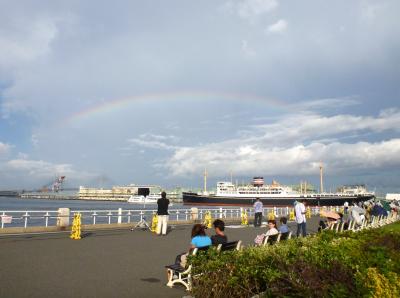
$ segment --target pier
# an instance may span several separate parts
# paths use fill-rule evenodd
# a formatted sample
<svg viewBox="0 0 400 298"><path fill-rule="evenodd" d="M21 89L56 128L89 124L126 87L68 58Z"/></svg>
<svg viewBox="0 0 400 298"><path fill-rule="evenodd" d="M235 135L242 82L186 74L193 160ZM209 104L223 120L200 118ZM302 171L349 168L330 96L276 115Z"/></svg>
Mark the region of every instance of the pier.
<svg viewBox="0 0 400 298"><path fill-rule="evenodd" d="M172 225L166 237L160 237L148 231L136 230L130 232L130 227L108 230L83 230L83 240L71 240L68 232L9 235L0 235L0 258L1 262L0 275L1 284L0 291L0 297L172 297L182 297L189 294L182 288L178 287L172 289L166 286L166 274L164 266L173 263L177 254L187 250L190 242L190 233L192 225ZM226 227L226 234L230 240L242 240L245 245L252 244L256 235L265 232L266 228L255 228L250 226L241 228ZM317 229L319 217L315 216L308 220L307 228L309 233L314 233ZM295 225L292 221L288 226L295 232ZM213 234L212 230L206 233Z"/></svg>

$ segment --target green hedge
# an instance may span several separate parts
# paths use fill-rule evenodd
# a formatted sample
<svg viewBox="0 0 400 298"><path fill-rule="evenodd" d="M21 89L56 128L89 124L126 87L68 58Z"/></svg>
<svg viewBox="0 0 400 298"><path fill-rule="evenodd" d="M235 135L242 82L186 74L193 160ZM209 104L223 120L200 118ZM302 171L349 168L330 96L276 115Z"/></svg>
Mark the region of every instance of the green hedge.
<svg viewBox="0 0 400 298"><path fill-rule="evenodd" d="M259 293L261 297L400 297L400 224L396 223L381 229L368 230L356 233L346 232L340 234L328 231L312 237L294 239L282 242L276 245L264 247L250 247L238 252L234 251L217 254L214 250L204 254L200 254L192 259L195 277L193 283L193 293L195 297L251 297Z"/></svg>

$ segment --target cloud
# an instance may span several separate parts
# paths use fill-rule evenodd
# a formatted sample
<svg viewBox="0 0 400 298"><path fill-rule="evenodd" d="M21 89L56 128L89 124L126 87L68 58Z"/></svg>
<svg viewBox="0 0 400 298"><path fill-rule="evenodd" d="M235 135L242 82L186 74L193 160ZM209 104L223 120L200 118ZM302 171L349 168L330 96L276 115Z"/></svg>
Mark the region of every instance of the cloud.
<svg viewBox="0 0 400 298"><path fill-rule="evenodd" d="M0 32L0 67L6 68L11 67L15 67L22 63L28 63L48 54L51 52L51 42L57 37L58 31L56 21L51 18L43 17L35 19L30 22L20 19L14 20L14 26L11 28L3 28Z"/></svg>
<svg viewBox="0 0 400 298"><path fill-rule="evenodd" d="M399 1L390 0L377 9L366 8L365 14L374 20L370 22L362 16L362 3L376 3L371 1L331 2L329 9L315 14L315 5L310 2L287 5L283 2L254 0L240 1L229 1L230 9L228 14L218 9L219 3L208 1L196 6L177 1L162 2L156 10L143 2L125 1L111 7L100 3L93 12L92 5L84 2L70 3L5 1L0 12L0 105L8 119L0 127L3 142L12 142L14 146L0 162L1 167L5 159L29 159L48 162L52 165L67 164L77 172L84 170L106 173L118 183L145 181L155 177L151 163L182 154L182 163L188 157L183 153L201 151L225 159L231 147L233 157L258 159L259 152L282 151L313 144L356 143L378 144L384 140L397 139L399 130L398 109L382 110L388 107L398 106L399 79ZM280 19L286 21L286 31L275 39L272 34L265 38L267 27ZM253 97L281 99L286 104L280 105L258 100ZM188 90L187 95L176 98L162 94L175 94ZM160 183L180 183L183 179L164 179ZM147 95L156 93L163 98L146 100ZM216 93L215 98L201 98L207 92ZM23 170L13 169L19 173L15 183L25 174ZM127 102L118 99L138 97L144 98ZM341 98L340 94L357 94L353 97ZM179 136L180 140L169 139L170 133ZM72 121L64 121L73 115L80 115ZM29 155L18 157L18 151ZM320 98L309 103L309 98ZM342 25L346 31L337 30ZM237 116L223 118L228 114Z"/></svg>
<svg viewBox="0 0 400 298"><path fill-rule="evenodd" d="M8 161L5 165L9 170L19 172L23 172L28 175L34 176L45 177L56 174L61 173L64 175L75 173L70 164L55 164L41 160L16 159Z"/></svg>
<svg viewBox="0 0 400 298"><path fill-rule="evenodd" d="M241 49L243 54L245 58L252 58L256 56L256 54L255 50L250 47L247 40L242 40L242 42Z"/></svg>
<svg viewBox="0 0 400 298"><path fill-rule="evenodd" d="M370 132L379 133L387 130L400 131L400 110L396 109L381 112L377 117L367 116L343 115L336 115L329 117L311 113L302 113L286 115L281 119L273 123L251 126L250 131L257 130L261 136L254 136L248 141L261 140L266 143L277 144L285 144L306 142L320 138L335 136L346 136L351 133L368 131Z"/></svg>
<svg viewBox="0 0 400 298"><path fill-rule="evenodd" d="M14 188L18 189L25 188L37 188L48 182L56 176L62 175L67 177L68 185L73 186L77 186L92 180L97 174L90 173L83 170L77 170L73 165L66 163L54 163L42 160L38 160L28 159L27 154L19 154L18 158L9 160L1 164L0 171L0 187L5 188Z"/></svg>
<svg viewBox="0 0 400 298"><path fill-rule="evenodd" d="M0 158L3 155L7 155L5 154L9 153L10 150L12 146L9 144L0 142Z"/></svg>
<svg viewBox="0 0 400 298"><path fill-rule="evenodd" d="M305 110L322 110L336 108L334 109L342 108L350 106L362 104L361 103L360 99L359 101L356 96L345 96L347 97L331 98L326 98L301 102L297 104L293 104L291 105L291 109L300 110L298 109Z"/></svg>
<svg viewBox="0 0 400 298"><path fill-rule="evenodd" d="M306 146L300 145L286 148L272 147L268 148L257 145L247 145L235 148L220 146L216 144L203 147L179 149L167 163L167 167L174 176L197 175L205 166L208 170L211 177L225 176L228 168L237 174L249 176L258 174L269 175L284 175L291 176L316 174L318 170L319 161L323 161L331 173L342 173L386 167L400 166L400 139L392 139L392 140L374 143L360 142L353 144L340 143L336 142L331 144L313 143Z"/></svg>
<svg viewBox="0 0 400 298"><path fill-rule="evenodd" d="M174 176L183 176L197 173L204 167L210 168L211 175L220 176L226 174L226 169L232 169L239 175L251 175L259 173L271 175L300 175L313 173L318 167L318 163L321 159L331 168L331 172L341 173L345 171L387 167L400 164L400 139L394 138L387 141L370 142L366 141L358 141L354 143L345 143L337 141L352 134L358 137L360 132L382 132L388 130L400 131L400 110L395 109L381 113L378 117L368 117L348 115L337 115L330 117L314 114L288 115L274 123L255 126L251 127L245 137L234 138L218 143L212 143L191 147L178 148L165 165ZM335 135L339 138L331 138ZM325 138L322 142L321 138Z"/></svg>
<svg viewBox="0 0 400 298"><path fill-rule="evenodd" d="M275 23L269 26L268 25L267 31L271 33L280 33L285 32L288 26L288 22L282 18Z"/></svg>
<svg viewBox="0 0 400 298"><path fill-rule="evenodd" d="M177 146L169 144L168 142L176 142L180 139L178 137L171 135L166 135L146 134L142 134L137 138L131 138L127 140L128 144L129 144L128 147L121 148L125 151L129 151L133 149L138 146L146 148L162 150L174 150L178 148Z"/></svg>
<svg viewBox="0 0 400 298"><path fill-rule="evenodd" d="M380 2L373 3L369 3L365 2L361 4L361 17L368 21L374 21L377 17L380 14L384 12L382 11L385 5L385 3L378 3Z"/></svg>
<svg viewBox="0 0 400 298"><path fill-rule="evenodd" d="M276 0L242 0L244 1L239 1L236 5L236 9L237 13L241 18L246 19L250 19L267 13L275 9L278 5L278 1Z"/></svg>

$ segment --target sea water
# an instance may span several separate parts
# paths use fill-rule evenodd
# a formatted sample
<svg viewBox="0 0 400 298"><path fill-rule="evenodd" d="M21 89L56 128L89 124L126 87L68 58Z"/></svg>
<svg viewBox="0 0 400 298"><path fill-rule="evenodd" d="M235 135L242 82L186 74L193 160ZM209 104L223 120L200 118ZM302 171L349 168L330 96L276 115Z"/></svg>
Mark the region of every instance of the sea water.
<svg viewBox="0 0 400 298"><path fill-rule="evenodd" d="M23 227L25 223L25 215L27 211L29 215L27 226L45 226L45 221L44 216L47 212L33 213L28 211L52 211L48 220L48 225L52 226L56 225L57 217L54 212L61 208L69 208L71 212L78 211L93 211L91 212L83 212L82 220L83 224L91 224L94 220L92 212L96 210L96 224L116 223L118 218L117 211L120 207L123 210L133 210L130 217L131 222L140 220L142 211L147 221L151 221L152 214L157 210L157 204L134 204L126 202L110 201L99 201L79 200L67 199L63 200L41 199L28 199L16 197L0 197L0 216L4 214L12 217L12 223L7 224L3 227ZM180 219L184 219L189 213L182 211L178 214L177 210L185 209L189 209L193 206L184 205L181 203L174 203L169 206L170 215L170 219L175 219L178 215ZM122 222L128 222L127 211L122 217ZM203 207L207 209L218 209L218 207ZM112 211L112 216L108 217L109 211ZM20 211L18 212L7 212L9 211Z"/></svg>

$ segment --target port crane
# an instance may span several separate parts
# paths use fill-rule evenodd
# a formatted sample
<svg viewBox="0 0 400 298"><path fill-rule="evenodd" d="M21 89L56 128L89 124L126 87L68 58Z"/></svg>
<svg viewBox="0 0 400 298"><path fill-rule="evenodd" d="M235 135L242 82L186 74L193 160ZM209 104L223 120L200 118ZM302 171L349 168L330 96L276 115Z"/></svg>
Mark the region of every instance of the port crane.
<svg viewBox="0 0 400 298"><path fill-rule="evenodd" d="M66 177L67 176L57 176L53 181L48 184L44 186L43 186L41 191L44 192L52 191L53 192L60 192L58 191L62 190L62 185Z"/></svg>

